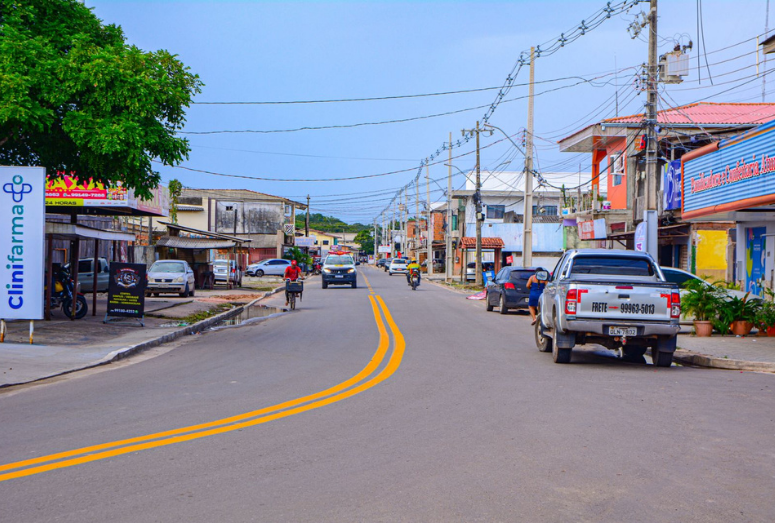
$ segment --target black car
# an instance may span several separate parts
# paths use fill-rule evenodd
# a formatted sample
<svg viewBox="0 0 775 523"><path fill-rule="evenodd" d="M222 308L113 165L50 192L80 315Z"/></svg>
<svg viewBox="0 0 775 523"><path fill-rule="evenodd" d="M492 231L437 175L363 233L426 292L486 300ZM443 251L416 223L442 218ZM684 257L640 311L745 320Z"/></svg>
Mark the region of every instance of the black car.
<svg viewBox="0 0 775 523"><path fill-rule="evenodd" d="M387 271L387 267L390 263L391 259L389 258L382 258L376 261L376 267L381 268L382 268Z"/></svg>
<svg viewBox="0 0 775 523"><path fill-rule="evenodd" d="M529 291L527 287L527 283L530 277L541 268L531 267L507 266L502 269L488 285L486 288L486 307L487 311L492 311L494 307L499 307L500 314L506 314L509 309L528 309L528 303Z"/></svg>

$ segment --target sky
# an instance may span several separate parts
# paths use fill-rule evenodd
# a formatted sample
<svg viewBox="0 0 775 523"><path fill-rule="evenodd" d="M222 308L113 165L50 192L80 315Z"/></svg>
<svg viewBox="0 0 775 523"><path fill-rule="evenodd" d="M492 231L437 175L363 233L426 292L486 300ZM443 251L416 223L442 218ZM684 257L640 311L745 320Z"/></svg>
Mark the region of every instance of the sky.
<svg viewBox="0 0 775 523"><path fill-rule="evenodd" d="M520 144L527 121L528 66L519 69L512 86L493 110L489 110L520 59L534 45L545 49L564 35L568 36L607 5L601 0L372 2L218 1L154 1L84 0L100 20L122 26L128 43L148 51L165 49L175 54L205 85L187 112L187 123L181 135L190 140L190 158L177 167L158 166L164 183L175 178L190 188L244 188L305 203L309 194L311 211L336 217L350 223L381 223L381 214L405 186L413 203L415 196L414 180L420 174L420 199L426 199L426 170L433 202L445 200L449 133L453 133L453 190L465 187L464 174L475 166L474 140L462 141L461 130L474 128L490 111L489 121ZM635 87L635 77L648 56L647 29L633 40L627 27L648 10L648 1L613 17L553 53L535 59L535 168L545 172L590 172L591 154L560 153L556 141L606 117L642 113L646 96ZM768 25L768 0L662 0L659 4L658 36L660 54L691 42L690 73L682 84L661 87L660 109L698 101L755 103L775 101L775 76L762 76L775 65L775 56L766 66L755 44ZM525 157L498 130L492 136L481 134L481 169L522 171ZM427 170L421 163L436 154ZM382 97L378 100L340 101Z"/></svg>

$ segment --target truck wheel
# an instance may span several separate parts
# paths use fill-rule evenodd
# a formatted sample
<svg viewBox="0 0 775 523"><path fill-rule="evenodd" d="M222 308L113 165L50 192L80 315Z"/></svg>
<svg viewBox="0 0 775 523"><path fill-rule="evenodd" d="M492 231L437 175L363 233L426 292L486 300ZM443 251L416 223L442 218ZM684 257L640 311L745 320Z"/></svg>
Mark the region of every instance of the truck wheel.
<svg viewBox="0 0 775 523"><path fill-rule="evenodd" d="M506 305L505 295L501 294L499 302L499 310L500 314L507 314L509 309Z"/></svg>
<svg viewBox="0 0 775 523"><path fill-rule="evenodd" d="M655 366L660 367L670 367L672 363L673 356L673 352L660 351L656 346L653 346L651 350L652 359Z"/></svg>
<svg viewBox="0 0 775 523"><path fill-rule="evenodd" d="M357 288L357 281L356 281L352 283L351 286L353 289Z"/></svg>
<svg viewBox="0 0 775 523"><path fill-rule="evenodd" d="M541 352L551 352L553 349L553 339L543 334L541 328L541 323L539 318L535 325L535 339L537 348Z"/></svg>
<svg viewBox="0 0 775 523"><path fill-rule="evenodd" d="M494 308L492 304L491 306L489 295L490 294L486 294L485 300L486 304L486 311L489 312L493 311Z"/></svg>
<svg viewBox="0 0 775 523"><path fill-rule="evenodd" d="M328 283L324 281L322 283L322 287L323 289L327 289L328 287Z"/></svg>
<svg viewBox="0 0 775 523"><path fill-rule="evenodd" d="M552 349L553 361L556 363L570 363L571 359L571 353L572 349L562 349L558 348L556 343L552 343Z"/></svg>

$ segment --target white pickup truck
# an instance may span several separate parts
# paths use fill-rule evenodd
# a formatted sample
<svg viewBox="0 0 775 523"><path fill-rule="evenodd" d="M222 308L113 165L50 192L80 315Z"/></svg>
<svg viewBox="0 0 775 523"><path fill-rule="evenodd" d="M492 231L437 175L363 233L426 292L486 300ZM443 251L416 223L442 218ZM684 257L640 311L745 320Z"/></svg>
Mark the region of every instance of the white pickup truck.
<svg viewBox="0 0 775 523"><path fill-rule="evenodd" d="M675 349L681 311L679 290L677 286L666 281L658 265L646 252L594 249L568 250L559 261L540 298L540 313L535 332L538 349L543 352L552 352L555 363L569 363L573 346L588 343L600 344L612 350L622 349L625 357L642 358L649 347L655 366L670 367Z"/></svg>

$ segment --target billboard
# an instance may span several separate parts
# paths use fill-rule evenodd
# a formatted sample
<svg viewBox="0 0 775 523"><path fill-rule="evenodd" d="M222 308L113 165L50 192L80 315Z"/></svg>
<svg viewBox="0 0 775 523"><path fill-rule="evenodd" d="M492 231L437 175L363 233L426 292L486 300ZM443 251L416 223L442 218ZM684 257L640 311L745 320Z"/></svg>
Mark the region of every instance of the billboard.
<svg viewBox="0 0 775 523"><path fill-rule="evenodd" d="M666 164L663 180L663 210L671 210L680 209L681 205L681 160L674 160Z"/></svg>
<svg viewBox="0 0 775 523"><path fill-rule="evenodd" d="M22 319L31 320L42 319L44 310L45 206L45 188L46 180L45 169L41 167L0 167L0 183L2 187L0 194L0 256L2 260L0 268L0 319Z"/></svg>
<svg viewBox="0 0 775 523"><path fill-rule="evenodd" d="M606 239L607 235L607 232L605 219L594 219L596 220L579 221L577 222L579 239L584 240Z"/></svg>
<svg viewBox="0 0 775 523"><path fill-rule="evenodd" d="M62 171L57 171L55 175L48 176L46 183L46 205L57 207L75 207L136 209L143 212L160 216L169 216L169 194L167 188L158 186L152 190L152 197L149 201L136 197L133 190L128 190L118 181L115 186L106 186L102 183L89 179L82 180L73 173L67 174Z"/></svg>

